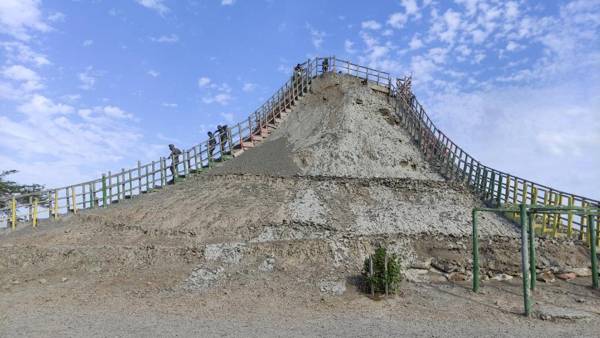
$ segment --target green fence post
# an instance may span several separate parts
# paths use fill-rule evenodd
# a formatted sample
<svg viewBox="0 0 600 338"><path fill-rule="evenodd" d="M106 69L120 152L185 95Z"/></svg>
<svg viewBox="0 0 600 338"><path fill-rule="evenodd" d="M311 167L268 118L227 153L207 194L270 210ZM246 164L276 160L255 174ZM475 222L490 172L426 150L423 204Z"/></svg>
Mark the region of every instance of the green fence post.
<svg viewBox="0 0 600 338"><path fill-rule="evenodd" d="M500 207L502 203L501 202L502 183L503 183L502 175L500 174L498 175L498 179L497 196L496 195L497 202L497 206Z"/></svg>
<svg viewBox="0 0 600 338"><path fill-rule="evenodd" d="M590 249L592 268L592 285L594 289L599 289L598 270L597 247L597 234L595 230L595 215L589 213L588 218L589 237L591 238Z"/></svg>
<svg viewBox="0 0 600 338"><path fill-rule="evenodd" d="M106 207L107 205L107 192L106 175L104 174L102 174L102 193L103 203L103 207Z"/></svg>
<svg viewBox="0 0 600 338"><path fill-rule="evenodd" d="M535 238L535 234L533 224L533 219L535 218L535 214L528 214L528 225L529 237L530 271L530 289L534 291L536 284L536 278L537 274L536 267L536 261Z"/></svg>
<svg viewBox="0 0 600 338"><path fill-rule="evenodd" d="M529 316L531 312L530 292L529 271L528 243L527 238L528 238L527 221L527 209L525 204L521 203L519 206L520 210L521 239L521 249L523 284L523 291L525 314L527 316Z"/></svg>
<svg viewBox="0 0 600 338"><path fill-rule="evenodd" d="M478 252L479 248L478 238L477 217L476 219L477 214L477 210L473 208L472 213L472 253L473 259L472 274L472 278L473 292L478 292L479 288L479 256Z"/></svg>

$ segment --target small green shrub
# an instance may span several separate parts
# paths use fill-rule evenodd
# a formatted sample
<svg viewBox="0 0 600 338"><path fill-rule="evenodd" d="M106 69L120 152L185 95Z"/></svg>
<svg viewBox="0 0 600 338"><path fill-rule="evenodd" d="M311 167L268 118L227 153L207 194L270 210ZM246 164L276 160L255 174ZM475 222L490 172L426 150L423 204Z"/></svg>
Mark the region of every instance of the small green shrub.
<svg viewBox="0 0 600 338"><path fill-rule="evenodd" d="M394 254L388 254L388 259L387 274L385 267L385 257L387 252L386 248L381 247L376 250L374 255L372 256L373 260L373 276L370 275L369 258L367 257L364 262L364 268L362 273L367 282L367 287L370 292L371 282L376 292L384 293L386 282L387 282L389 292L393 293L397 290L399 283L402 279L402 276L400 264L400 259Z"/></svg>

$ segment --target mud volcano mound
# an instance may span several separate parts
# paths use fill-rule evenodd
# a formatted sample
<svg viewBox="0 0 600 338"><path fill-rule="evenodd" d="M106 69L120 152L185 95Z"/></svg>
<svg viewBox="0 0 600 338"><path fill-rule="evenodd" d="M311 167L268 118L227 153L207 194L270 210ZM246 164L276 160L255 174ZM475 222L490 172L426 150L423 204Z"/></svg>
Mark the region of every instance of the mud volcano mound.
<svg viewBox="0 0 600 338"><path fill-rule="evenodd" d="M0 284L12 285L28 282L33 289L40 278L50 282L66 279L76 281L70 287L75 294L91 287L96 292L119 294L152 287L165 292L192 292L212 293L227 290L269 289L272 294L302 297L327 293L340 294L357 282L364 257L377 245L385 244L401 256L406 267L429 268L432 264L440 269L465 271L469 269L470 211L481 202L462 186L447 183L423 158L406 133L397 123L387 95L370 88L354 78L336 74L327 74L313 80L312 87L281 125L260 145L208 172L186 178L184 182L104 209L89 210L41 227L37 230L26 229L0 236ZM517 235L513 224L500 217L485 215L481 221L481 235L503 244L495 249L487 248L492 242L482 241L483 265L495 271L518 271L518 243L512 239ZM570 252L564 255L576 266L582 256Z"/></svg>

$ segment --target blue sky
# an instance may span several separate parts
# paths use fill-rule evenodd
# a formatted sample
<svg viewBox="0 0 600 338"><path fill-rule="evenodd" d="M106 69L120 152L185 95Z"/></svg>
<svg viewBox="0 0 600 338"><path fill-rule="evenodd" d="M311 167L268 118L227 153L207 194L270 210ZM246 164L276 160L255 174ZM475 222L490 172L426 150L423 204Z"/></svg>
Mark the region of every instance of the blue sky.
<svg viewBox="0 0 600 338"><path fill-rule="evenodd" d="M0 169L19 169L18 181L60 185L96 177L102 172L135 165L136 160L148 161L168 154L167 143L175 143L183 149L203 140L207 131L222 122L231 124L249 115L285 81L293 65L314 56L333 55L400 75L413 74L415 93L437 123L459 144L485 164L556 188L600 199L600 1L505 1L483 0L432 1L415 0L362 2L337 1L215 0L109 0L72 1L0 0Z"/></svg>

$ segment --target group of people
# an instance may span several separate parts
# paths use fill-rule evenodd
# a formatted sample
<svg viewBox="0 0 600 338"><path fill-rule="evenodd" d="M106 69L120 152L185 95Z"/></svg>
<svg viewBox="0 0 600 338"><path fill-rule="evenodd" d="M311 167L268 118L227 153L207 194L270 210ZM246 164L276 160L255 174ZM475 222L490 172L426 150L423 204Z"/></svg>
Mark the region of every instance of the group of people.
<svg viewBox="0 0 600 338"><path fill-rule="evenodd" d="M209 161L213 159L213 154L215 149L217 145L217 136L219 140L220 150L221 156L231 153L231 143L230 128L226 125L218 125L217 129L213 134L212 130L207 133L209 138L207 147L209 158L208 156ZM182 155L182 151L173 144L169 144L170 155L169 156L171 159L171 164L169 168L173 177L175 177L177 172L178 165L180 164L180 156Z"/></svg>

